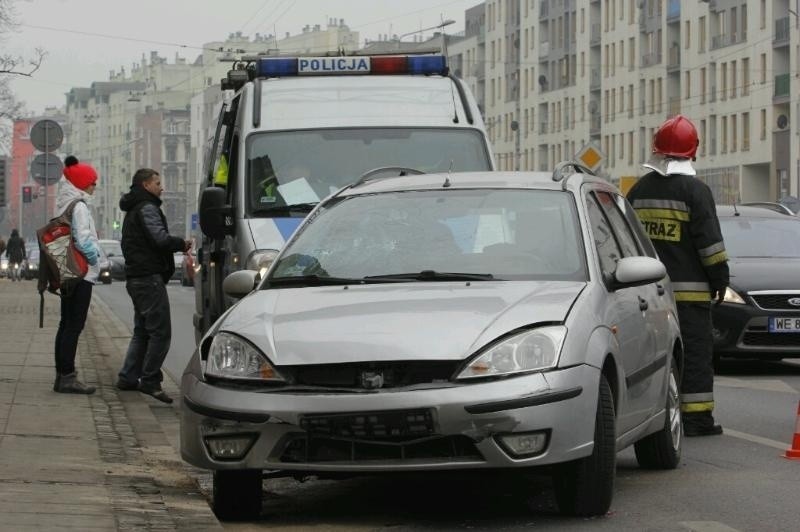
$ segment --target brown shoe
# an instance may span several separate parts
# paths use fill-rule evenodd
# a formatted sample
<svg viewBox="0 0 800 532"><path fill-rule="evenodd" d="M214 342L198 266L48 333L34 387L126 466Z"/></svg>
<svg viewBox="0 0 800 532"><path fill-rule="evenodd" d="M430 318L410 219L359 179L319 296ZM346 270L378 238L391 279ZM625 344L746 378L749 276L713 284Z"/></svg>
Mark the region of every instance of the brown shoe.
<svg viewBox="0 0 800 532"><path fill-rule="evenodd" d="M77 379L77 373L75 372L69 374L63 375L58 379L56 392L61 393L84 394L92 394L96 391L95 387L86 385Z"/></svg>
<svg viewBox="0 0 800 532"><path fill-rule="evenodd" d="M139 390L140 392L153 397L158 400L167 404L171 404L174 400L166 394L160 387L156 388L151 388L140 385Z"/></svg>

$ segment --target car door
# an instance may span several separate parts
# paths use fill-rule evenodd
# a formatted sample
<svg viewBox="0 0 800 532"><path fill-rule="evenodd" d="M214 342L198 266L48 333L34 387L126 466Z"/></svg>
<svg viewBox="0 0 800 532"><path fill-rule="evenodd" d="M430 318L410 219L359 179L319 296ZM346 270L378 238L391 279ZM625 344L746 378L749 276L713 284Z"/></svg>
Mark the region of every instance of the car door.
<svg viewBox="0 0 800 532"><path fill-rule="evenodd" d="M652 389L652 375L643 375L654 359L655 341L649 327L647 314L649 307L646 287L632 287L612 291L607 283L607 304L605 311L604 321L615 334L619 347L619 359L625 379L621 387L620 402L617 406L619 429L620 433L626 432L646 420L653 410ZM640 252L632 234L617 230L614 221L614 196L603 190L593 190L586 195L587 213L590 221L597 254L598 265L605 281L612 278L618 260L626 256L638 256Z"/></svg>

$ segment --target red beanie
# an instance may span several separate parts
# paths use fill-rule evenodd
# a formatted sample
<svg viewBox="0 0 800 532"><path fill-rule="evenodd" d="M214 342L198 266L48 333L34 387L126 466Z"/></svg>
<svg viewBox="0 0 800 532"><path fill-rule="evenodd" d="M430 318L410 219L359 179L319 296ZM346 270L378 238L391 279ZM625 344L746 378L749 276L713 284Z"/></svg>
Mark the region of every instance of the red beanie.
<svg viewBox="0 0 800 532"><path fill-rule="evenodd" d="M80 163L76 157L72 156L68 156L65 160L65 166L63 172L64 176L77 188L81 190L85 190L90 186L96 184L98 178L96 170L90 164Z"/></svg>

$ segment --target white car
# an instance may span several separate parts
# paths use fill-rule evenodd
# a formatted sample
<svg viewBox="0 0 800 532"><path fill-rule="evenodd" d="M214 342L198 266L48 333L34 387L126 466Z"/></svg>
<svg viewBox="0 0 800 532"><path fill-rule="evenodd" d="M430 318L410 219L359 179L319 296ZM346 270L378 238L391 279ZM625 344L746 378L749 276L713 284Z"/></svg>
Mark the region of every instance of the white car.
<svg viewBox="0 0 800 532"><path fill-rule="evenodd" d="M262 281L247 269L230 274L225 281L226 295L240 299L202 339L182 378L181 450L185 461L214 472L213 505L220 518L254 517L261 511L263 471L285 476L374 474L380 472L503 469L553 474L556 499L563 513L582 516L605 514L612 503L616 452L632 443L642 467L676 468L682 445L679 391L682 348L670 282L630 205L615 187L567 162L552 173L473 173L416 175L413 169L373 172L319 204L285 246Z"/></svg>

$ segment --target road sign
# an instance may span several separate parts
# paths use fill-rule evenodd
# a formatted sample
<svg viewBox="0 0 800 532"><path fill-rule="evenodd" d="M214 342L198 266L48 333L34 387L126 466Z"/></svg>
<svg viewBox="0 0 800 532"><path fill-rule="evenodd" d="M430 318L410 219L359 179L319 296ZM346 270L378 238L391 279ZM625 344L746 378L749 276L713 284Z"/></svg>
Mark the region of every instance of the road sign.
<svg viewBox="0 0 800 532"><path fill-rule="evenodd" d="M30 132L30 138L31 142L36 149L45 152L50 152L54 151L61 146L64 137L63 130L57 122L48 119L44 119L35 123Z"/></svg>
<svg viewBox="0 0 800 532"><path fill-rule="evenodd" d="M577 159L592 171L596 171L605 158L605 155L600 150L590 143L585 145L577 155Z"/></svg>
<svg viewBox="0 0 800 532"><path fill-rule="evenodd" d="M63 163L59 157L51 153L42 153L35 156L30 167L30 173L32 178L41 185L51 185L56 183L61 177L63 169Z"/></svg>

